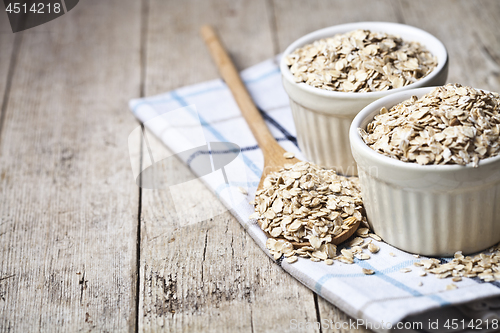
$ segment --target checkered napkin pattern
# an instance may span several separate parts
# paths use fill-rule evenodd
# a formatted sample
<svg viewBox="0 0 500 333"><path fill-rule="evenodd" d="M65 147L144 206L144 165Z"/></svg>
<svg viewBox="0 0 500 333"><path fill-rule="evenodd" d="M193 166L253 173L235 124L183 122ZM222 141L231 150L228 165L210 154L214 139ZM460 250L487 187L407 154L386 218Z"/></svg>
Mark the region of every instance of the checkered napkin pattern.
<svg viewBox="0 0 500 333"><path fill-rule="evenodd" d="M459 320L473 318L488 319L500 318L500 302L493 297L500 297L500 286L499 282L483 283L478 279L464 278L455 290L446 290L446 286L451 283L451 279L439 279L434 276L418 276L419 269L412 264L420 259L382 242L374 242L382 249L369 260L355 260L354 264L345 264L337 261L331 266L301 258L293 264L278 260L277 264L306 286L356 319L362 320L378 332L387 332L398 323L423 322L422 332L447 331L442 329L426 329L426 324L433 318L439 318L441 327L447 318ZM181 88L156 96L129 101L131 110L141 123L192 168L232 213L251 236L265 254L270 255L265 247L266 237L254 220L249 220L249 215L253 213L253 208L248 202L252 200L262 172L263 156L249 128L245 122L229 90L222 80L214 80ZM303 159L297 144L296 133L287 96L283 88L276 57L243 71L241 75L258 108L261 112L271 132L285 150L295 153L299 159ZM228 142L237 144L241 151L238 157L224 167L213 168L213 172L206 174L193 167L197 159L207 154L192 152L208 142ZM218 155L227 154L231 149L208 149L213 165ZM363 275L362 268L374 270L374 275ZM408 273L399 272L404 267L414 268ZM187 150L192 154L179 154Z"/></svg>

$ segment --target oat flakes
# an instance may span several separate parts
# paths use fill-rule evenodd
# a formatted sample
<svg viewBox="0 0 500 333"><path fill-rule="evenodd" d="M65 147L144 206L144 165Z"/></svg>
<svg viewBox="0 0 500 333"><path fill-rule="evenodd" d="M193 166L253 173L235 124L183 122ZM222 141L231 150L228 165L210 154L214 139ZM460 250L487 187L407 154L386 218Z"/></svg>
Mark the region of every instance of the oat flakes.
<svg viewBox="0 0 500 333"><path fill-rule="evenodd" d="M342 249L342 255L337 257L337 247L332 243L332 239L353 224L359 221L363 223L365 230L367 225L366 218L363 214L359 182L355 177L348 178L338 175L333 170L326 170L307 162L300 162L295 164L286 165L281 171L269 174L264 181L263 189L256 192L256 196L254 202L256 212L249 217L257 219L262 229L272 237L267 240L266 246L275 259L283 255L291 257L295 255L315 261L323 261L335 258L345 263L354 263L354 254L362 253L363 237L356 237L350 243L351 249ZM307 243L311 245L294 248L291 242ZM359 255L365 260L367 255Z"/></svg>
<svg viewBox="0 0 500 333"><path fill-rule="evenodd" d="M424 277L428 272L439 278L451 278L453 282L460 282L465 277L472 278L477 277L486 282L500 281L500 244L498 244L484 252L478 254L474 256L464 256L461 251L456 252L453 259L451 261L442 264L440 260L434 258L428 259L424 259L414 263L415 266L424 268L419 274Z"/></svg>
<svg viewBox="0 0 500 333"><path fill-rule="evenodd" d="M304 82L309 85L325 90L347 92L365 92L382 91L402 87L415 82L429 74L437 65L437 59L423 46L417 42L404 40L397 36L366 30L357 30L342 34L338 34L330 38L322 39L301 47L287 56L285 60L296 82Z"/></svg>
<svg viewBox="0 0 500 333"><path fill-rule="evenodd" d="M499 155L500 151L500 96L496 93L490 93L457 84L449 84L436 88L419 99L414 96L410 99L396 105L389 110L382 108L379 115L375 116L374 120L368 124L366 130L359 129L360 135L368 146L379 153L406 162L417 163L421 165L434 164L449 164L470 165L477 167L480 160Z"/></svg>

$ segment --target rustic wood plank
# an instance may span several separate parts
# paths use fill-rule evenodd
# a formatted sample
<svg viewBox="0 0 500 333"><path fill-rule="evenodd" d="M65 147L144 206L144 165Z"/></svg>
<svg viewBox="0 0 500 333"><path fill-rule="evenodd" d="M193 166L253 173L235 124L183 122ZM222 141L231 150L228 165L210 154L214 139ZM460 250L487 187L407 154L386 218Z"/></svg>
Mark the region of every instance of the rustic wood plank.
<svg viewBox="0 0 500 333"><path fill-rule="evenodd" d="M213 214L206 210L224 211L216 199L199 181L191 181L184 200L196 203L192 214L198 214L201 222L185 225L185 219L176 217L171 195L167 190L142 190L141 235L140 307L139 320L140 330L155 331L162 329L172 331L223 332L243 331L270 332L290 330L290 320L314 321L316 316L312 293L267 258L228 211L208 219L203 216ZM158 0L154 0L150 2L148 23L146 95L151 95L189 84L218 77L216 69L198 33L200 25L206 23L214 25L239 68L244 68L273 56L273 48L266 13L265 1L236 2L227 0L195 1L185 1L183 6ZM178 161L170 161L163 166L170 176L181 178L189 175L190 171Z"/></svg>
<svg viewBox="0 0 500 333"><path fill-rule="evenodd" d="M131 0L88 1L81 3L68 14L45 25L24 32L1 137L0 156L0 277L9 277L0 281L0 332L95 331L133 331L135 326L136 240L139 191L133 180L127 146L127 136L137 125L127 108L128 99L139 94L140 70L139 57L140 3Z"/></svg>
<svg viewBox="0 0 500 333"><path fill-rule="evenodd" d="M357 0L346 1L338 0L328 1L316 0L308 1L306 6L299 0L270 0L274 9L276 33L276 39L279 45L278 51L283 52L293 41L306 34L318 29L340 24L364 21L375 21L400 22L400 15L394 5L392 0L379 0L375 1Z"/></svg>
<svg viewBox="0 0 500 333"><path fill-rule="evenodd" d="M211 0L206 2L191 0L180 5L176 3L165 3L155 0L151 0L149 11L147 41L147 94L152 95L161 93L167 90L220 77L199 35L199 29L202 24L210 24L214 26L222 37L223 42L228 46L228 50L237 68L243 69L272 56L271 34L266 13L266 9L262 1L252 4L242 1L238 2L218 0ZM151 68L162 64L161 68Z"/></svg>
<svg viewBox="0 0 500 333"><path fill-rule="evenodd" d="M139 23L140 3L109 1L101 3L86 1L62 18L41 27L25 32L13 81L0 144L0 331L52 331L59 324L62 330L134 330L134 307L135 227L138 195L132 179L127 155L126 136L136 126L126 110L126 99L139 94ZM151 95L184 85L215 78L217 74L197 33L199 24L212 23L217 27L240 69L265 59L277 51L282 51L294 39L315 29L339 23L367 20L397 21L421 27L444 41L451 56L449 81L468 84L499 92L499 38L497 27L500 11L498 1L388 1L309 1L307 7L300 1L236 2L212 0L207 2L187 1L181 5L152 0L147 31L146 94ZM311 322L317 320L312 294L266 258L232 217L200 183L194 182L185 199L201 203L192 212L193 216L218 215L199 223L187 225L175 215L171 195L165 191L144 189L142 219L140 330L227 331L231 330L286 331L292 318ZM0 25L0 99L4 96L13 44L13 34L5 32ZM319 297L317 310L320 318L345 321L349 318ZM165 166L168 173L180 178L190 173L179 161ZM275 27L274 36L268 27Z"/></svg>

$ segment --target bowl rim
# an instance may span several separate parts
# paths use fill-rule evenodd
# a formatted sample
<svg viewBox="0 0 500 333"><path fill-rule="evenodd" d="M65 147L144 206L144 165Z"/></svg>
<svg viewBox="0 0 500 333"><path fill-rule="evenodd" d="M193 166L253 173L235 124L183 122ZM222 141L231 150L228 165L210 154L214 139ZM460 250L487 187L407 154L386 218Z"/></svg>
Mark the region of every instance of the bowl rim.
<svg viewBox="0 0 500 333"><path fill-rule="evenodd" d="M407 90L392 94L379 99L371 103L360 111L355 117L351 124L349 131L349 136L352 152L356 149L362 154L371 159L385 166L412 171L437 172L454 172L468 169L475 170L500 162L500 155L479 160L478 167L473 167L471 163L464 165L453 164L441 165L429 164L431 165L422 165L412 162L406 162L393 158L389 157L377 152L368 146L361 137L358 131L364 121L373 114L372 119L376 115L375 111L379 110L383 107L389 108L415 95L419 97L438 87L433 87L425 87ZM473 88L486 92L490 92L483 89Z"/></svg>
<svg viewBox="0 0 500 333"><path fill-rule="evenodd" d="M365 21L342 24L328 27L313 31L301 37L293 42L286 48L281 57L279 66L283 78L293 85L309 93L325 97L331 97L351 99L368 98L379 98L393 93L411 89L414 85L423 86L428 82L435 78L448 64L449 58L447 50L444 44L437 38L431 34L419 28L409 25L391 22L373 21ZM398 35L397 31L404 30L419 34L426 40L430 40L437 45L436 49L430 50L427 44L423 43L430 52L435 56L441 55L444 61L439 61L435 69L429 74L423 78L415 82L403 87L381 91L357 93L358 92L347 92L331 91L318 88L309 85L303 82L297 83L294 81L293 76L285 62L285 57L296 49L311 42L327 37L323 35L333 36L341 32L338 30L347 30L345 31L355 30L360 28L371 29L379 29L388 33ZM385 28L390 26L390 29Z"/></svg>

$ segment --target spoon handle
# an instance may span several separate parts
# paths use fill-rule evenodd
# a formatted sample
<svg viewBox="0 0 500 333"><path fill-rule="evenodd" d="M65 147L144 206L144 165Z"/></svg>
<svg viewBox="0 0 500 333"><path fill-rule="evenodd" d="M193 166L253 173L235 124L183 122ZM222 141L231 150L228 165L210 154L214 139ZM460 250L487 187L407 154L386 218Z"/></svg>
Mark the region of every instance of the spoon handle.
<svg viewBox="0 0 500 333"><path fill-rule="evenodd" d="M255 138L264 154L264 159L271 158L276 154L282 155L284 151L271 134L264 120L259 112L240 77L238 72L213 28L207 24L201 27L200 32L222 77L229 88Z"/></svg>

